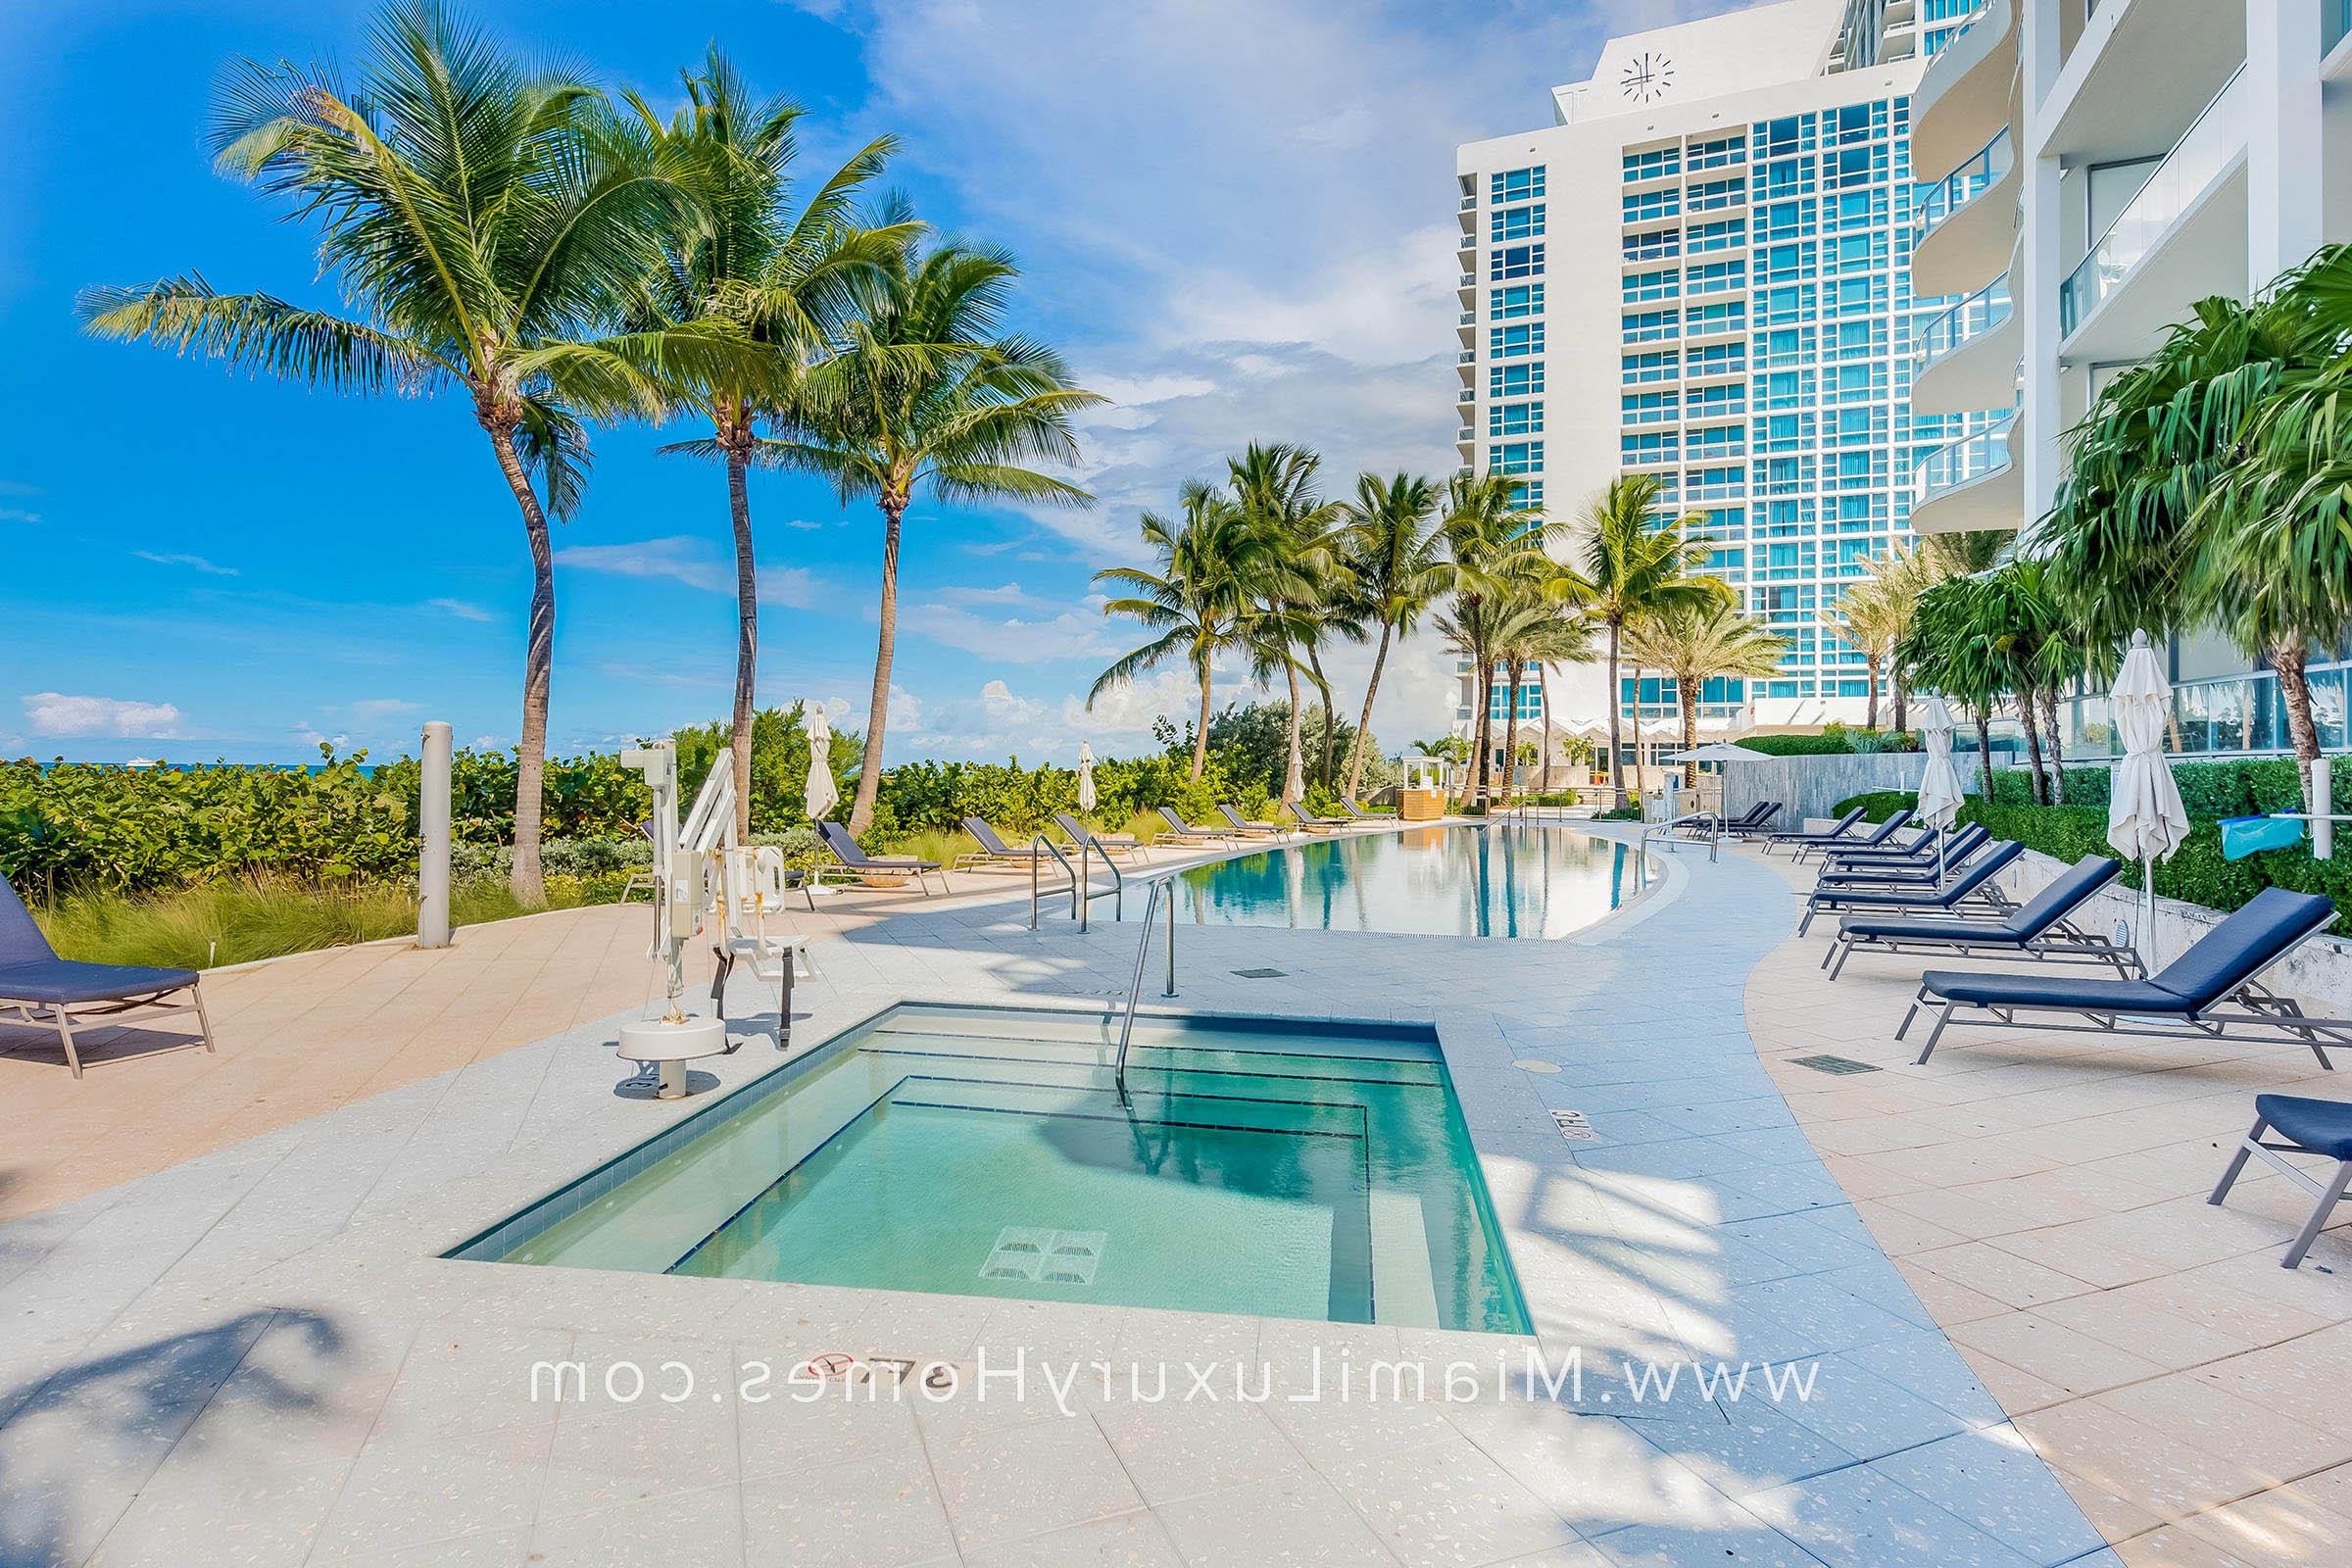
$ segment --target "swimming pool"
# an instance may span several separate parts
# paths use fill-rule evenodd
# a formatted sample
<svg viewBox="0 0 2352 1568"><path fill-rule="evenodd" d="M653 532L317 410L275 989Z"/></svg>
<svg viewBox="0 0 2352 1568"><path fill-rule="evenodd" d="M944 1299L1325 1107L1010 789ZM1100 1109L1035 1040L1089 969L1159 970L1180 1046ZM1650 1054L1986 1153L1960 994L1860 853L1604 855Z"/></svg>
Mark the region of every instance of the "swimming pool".
<svg viewBox="0 0 2352 1568"><path fill-rule="evenodd" d="M902 1004L685 1120L452 1251L464 1258L1400 1325L1524 1333L1528 1319L1434 1035L1425 1028L1189 1017L1138 1019L1123 1095L1112 1079L1117 1021L1101 1014Z"/></svg>
<svg viewBox="0 0 2352 1568"><path fill-rule="evenodd" d="M1485 827L1449 826L1338 836L1209 864L1182 873L1178 908L1194 923L1458 936L1559 937L1592 925L1633 901L1656 880L1656 866L1632 848L1559 826L1497 821Z"/></svg>

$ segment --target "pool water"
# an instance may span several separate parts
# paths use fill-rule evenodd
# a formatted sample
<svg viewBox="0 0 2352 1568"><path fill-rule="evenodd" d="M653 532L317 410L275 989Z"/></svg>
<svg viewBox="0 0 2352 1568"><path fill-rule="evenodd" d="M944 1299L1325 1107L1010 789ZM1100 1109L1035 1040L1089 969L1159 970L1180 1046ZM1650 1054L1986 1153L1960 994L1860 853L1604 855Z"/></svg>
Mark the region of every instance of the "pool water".
<svg viewBox="0 0 2352 1568"><path fill-rule="evenodd" d="M1113 1078L1117 1021L1098 1014L903 1004L701 1112L456 1250L456 1257L1368 1323L1524 1332L1528 1320L1433 1036L1423 1029L1199 1018L1139 1018L1123 1096Z"/></svg>
<svg viewBox="0 0 2352 1568"><path fill-rule="evenodd" d="M1438 935L1555 938L1589 927L1630 903L1657 879L1654 865L1632 848L1559 826L1498 821L1484 827L1450 826L1337 836L1197 867L1181 875L1178 908L1194 923Z"/></svg>

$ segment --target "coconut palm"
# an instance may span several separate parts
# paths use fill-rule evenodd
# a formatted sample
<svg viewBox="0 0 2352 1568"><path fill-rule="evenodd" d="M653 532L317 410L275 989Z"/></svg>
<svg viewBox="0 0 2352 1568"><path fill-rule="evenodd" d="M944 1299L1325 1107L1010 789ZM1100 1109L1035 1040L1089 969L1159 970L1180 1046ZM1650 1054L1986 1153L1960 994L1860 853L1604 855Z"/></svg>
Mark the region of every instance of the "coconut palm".
<svg viewBox="0 0 2352 1568"><path fill-rule="evenodd" d="M220 171L254 183L318 227L320 270L334 278L349 314L310 308L266 293L222 294L196 272L138 287L87 289L76 304L87 329L100 336L172 346L305 384L363 395L463 390L521 516L533 569L516 780L512 889L522 903L543 903L539 843L556 608L549 519L569 517L581 500L589 461L582 419L659 414L655 376L726 377L750 363L735 334L704 324L618 333L614 322L657 259L653 236L675 229L693 197L612 133L601 94L579 80L528 69L428 0L406 0L371 24L371 50L352 91L329 67L242 60L223 77L208 137Z"/></svg>
<svg viewBox="0 0 2352 1568"><path fill-rule="evenodd" d="M1977 576L1952 576L1929 586L1920 593L1911 620L1894 655L1906 680L1959 701L1972 710L1977 737L1983 800L1991 800L1990 715L2006 687L2009 671L1995 648L2004 623L1990 612L1994 602Z"/></svg>
<svg viewBox="0 0 2352 1568"><path fill-rule="evenodd" d="M1408 634L1451 580L1443 532L1435 526L1440 494L1433 481L1400 472L1388 480L1367 472L1359 477L1354 500L1348 505L1345 548L1352 593L1350 605L1362 623L1379 627L1375 653L1355 738L1350 748L1344 798L1352 800L1358 791L1374 703L1393 638Z"/></svg>
<svg viewBox="0 0 2352 1568"><path fill-rule="evenodd" d="M1823 627L1864 657L1867 679L1866 724L1875 731L1879 725L1881 688L1886 663L1907 621L1909 604L1894 573L1868 575L1850 584L1820 615Z"/></svg>
<svg viewBox="0 0 2352 1568"><path fill-rule="evenodd" d="M1045 346L999 332L1016 269L1003 251L946 242L921 253L902 250L874 271L868 300L850 323L840 352L811 374L785 421L785 434L760 441L760 460L828 478L844 502L871 497L883 517L879 627L864 753L849 824L857 832L870 825L880 775L896 635L899 562L905 514L921 490L951 505L1001 502L1085 507L1094 500L1083 488L1024 465L1073 463L1078 455L1069 417L1102 399L1072 385L1061 358Z"/></svg>
<svg viewBox="0 0 2352 1568"><path fill-rule="evenodd" d="M1632 619L1625 628L1625 648L1640 665L1657 667L1675 680L1683 750L1697 746L1697 716L1705 681L1716 676L1769 677L1789 646L1788 640L1740 614L1726 598L1684 598L1665 603ZM1696 763L1685 762L1686 784L1696 785Z"/></svg>
<svg viewBox="0 0 2352 1568"><path fill-rule="evenodd" d="M1264 543L1232 500L1211 487L1195 481L1183 488L1179 522L1147 511L1140 519L1141 536L1159 558L1157 570L1119 566L1096 572L1094 582L1129 591L1104 603L1103 614L1136 618L1160 635L1114 662L1095 682L1088 699L1089 708L1106 691L1169 661L1182 660L1193 671L1200 697L1189 778L1199 781L1204 769L1212 701L1212 671L1218 657L1250 650L1252 631L1249 582L1263 566Z"/></svg>
<svg viewBox="0 0 2352 1568"><path fill-rule="evenodd" d="M1627 802L1622 766L1620 665L1626 626L1634 619L1674 611L1695 611L1730 601L1731 591L1719 579L1701 575L1710 556L1710 541L1692 531L1706 520L1699 512L1661 521L1657 515L1664 489L1662 478L1646 472L1617 475L1590 507L1573 572L1583 601L1606 634L1610 769L1615 807L1621 809Z"/></svg>
<svg viewBox="0 0 2352 1568"><path fill-rule="evenodd" d="M1279 673L1287 680L1290 708L1285 785L1301 771L1303 707L1298 679L1302 662L1322 696L1325 718L1325 754L1328 773L1332 697L1320 666L1318 642L1353 624L1328 612L1345 596L1341 506L1322 500L1315 487L1319 457L1291 443L1252 443L1228 466L1232 492L1245 519L1266 544L1262 568L1253 586L1258 609L1252 618L1253 674L1263 683Z"/></svg>
<svg viewBox="0 0 2352 1568"><path fill-rule="evenodd" d="M1544 590L1540 581L1500 601L1489 632L1490 656L1503 665L1509 694L1503 754L1515 762L1520 754L1517 734L1521 706L1518 698L1529 668L1537 670L1544 730L1540 754L1547 768L1551 743L1547 678L1542 673L1549 663L1583 662L1592 658L1592 624L1580 612L1568 610ZM1512 781L1506 777L1506 794Z"/></svg>
<svg viewBox="0 0 2352 1568"><path fill-rule="evenodd" d="M1447 551L1449 611L1444 630L1475 671L1474 723L1470 792L1475 803L1485 804L1492 748L1491 712L1494 662L1491 637L1502 604L1551 579L1553 564L1543 551L1549 528L1540 510L1526 507L1522 480L1492 470L1484 475L1456 474L1449 483L1440 526Z"/></svg>
<svg viewBox="0 0 2352 1568"><path fill-rule="evenodd" d="M662 452L718 458L724 466L736 564L738 631L732 752L739 832L749 834L758 638L758 583L748 481L761 418L774 413L828 351L855 311L857 282L915 237L918 224L862 227L852 209L860 188L880 173L896 140L885 136L868 143L813 192L797 214L792 208L797 103L757 97L714 44L700 71L680 73L688 102L665 121L637 93L623 95L648 161L674 172L699 198L699 208L662 236L662 264L649 277L633 315L652 327L706 319L727 324L772 355L761 384L685 382L667 387L673 415L709 424L710 435L665 446Z"/></svg>

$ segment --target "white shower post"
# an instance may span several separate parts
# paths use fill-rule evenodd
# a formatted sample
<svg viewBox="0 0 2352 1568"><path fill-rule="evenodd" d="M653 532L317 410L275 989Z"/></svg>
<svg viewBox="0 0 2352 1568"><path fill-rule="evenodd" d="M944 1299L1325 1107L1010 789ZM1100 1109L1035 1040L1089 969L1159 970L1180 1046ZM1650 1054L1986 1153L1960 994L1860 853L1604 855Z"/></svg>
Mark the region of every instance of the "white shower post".
<svg viewBox="0 0 2352 1568"><path fill-rule="evenodd" d="M451 942L452 768L453 736L450 722L429 720L422 728L419 814L420 849L418 894L417 946L423 949L447 948Z"/></svg>

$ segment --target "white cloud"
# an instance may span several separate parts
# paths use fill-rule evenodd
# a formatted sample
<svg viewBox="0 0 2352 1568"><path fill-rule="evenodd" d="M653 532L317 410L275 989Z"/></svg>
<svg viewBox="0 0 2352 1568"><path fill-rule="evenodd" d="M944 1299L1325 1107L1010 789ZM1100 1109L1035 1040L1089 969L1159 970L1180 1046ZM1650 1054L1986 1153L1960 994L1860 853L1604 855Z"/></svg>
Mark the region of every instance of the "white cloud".
<svg viewBox="0 0 2352 1568"><path fill-rule="evenodd" d="M398 698L373 698L355 701L348 705L346 710L353 718L365 721L382 720L402 713L419 710L423 705L416 702Z"/></svg>
<svg viewBox="0 0 2352 1568"><path fill-rule="evenodd" d="M220 565L201 556L183 553L161 553L139 550L131 553L138 559L162 565L183 567L208 575L226 576L239 576L238 568Z"/></svg>
<svg viewBox="0 0 2352 1568"><path fill-rule="evenodd" d="M41 514L24 509L10 507L0 507L0 521L30 523L36 523L42 520Z"/></svg>
<svg viewBox="0 0 2352 1568"><path fill-rule="evenodd" d="M685 536L670 536L630 543L571 546L555 552L556 563L580 570L646 579L669 579L706 591L732 592L733 574L712 558L703 541Z"/></svg>
<svg viewBox="0 0 2352 1568"><path fill-rule="evenodd" d="M168 738L176 735L182 714L173 704L45 692L22 697L26 725L33 734L44 736L103 736Z"/></svg>
<svg viewBox="0 0 2352 1568"><path fill-rule="evenodd" d="M760 570L759 603L788 609L808 610L818 608L828 592L828 585L808 568L761 566ZM727 587L732 591L731 580Z"/></svg>
<svg viewBox="0 0 2352 1568"><path fill-rule="evenodd" d="M1091 594L1077 605L1056 610L1052 603L1027 594L1014 583L996 590L950 590L936 594L902 616L902 629L992 662L1027 664L1073 659L1108 659L1128 647L1129 628L1112 624L1102 613L1102 597ZM1001 613L1009 607L1025 612L1015 614Z"/></svg>
<svg viewBox="0 0 2352 1568"><path fill-rule="evenodd" d="M496 620L494 613L485 608L466 601L445 597L431 599L425 602L423 608L466 621L487 623Z"/></svg>

